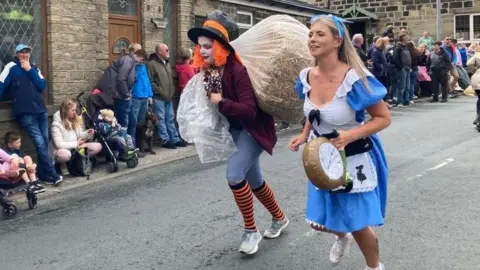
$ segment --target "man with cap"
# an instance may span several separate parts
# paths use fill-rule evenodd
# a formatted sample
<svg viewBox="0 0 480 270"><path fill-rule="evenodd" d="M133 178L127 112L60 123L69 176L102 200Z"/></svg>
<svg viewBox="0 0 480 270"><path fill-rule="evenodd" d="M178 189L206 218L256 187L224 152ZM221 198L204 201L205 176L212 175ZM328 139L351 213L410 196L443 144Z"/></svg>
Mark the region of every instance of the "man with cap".
<svg viewBox="0 0 480 270"><path fill-rule="evenodd" d="M189 38L196 44L193 63L197 67L201 68L204 73L203 81L208 98L228 120L230 125L230 132L238 150L228 159L226 177L230 189L244 221L244 232L239 250L243 254L254 254L257 250L262 237L255 223L253 199L254 195L272 215L272 221L270 226L262 235L267 238L277 238L288 225L289 220L277 202L273 191L269 184L264 181L260 166L260 156L264 150L271 155L277 140L273 117L264 112L258 107L251 80L245 67L229 42L238 36L238 26L224 13L218 10L208 15L203 27L190 29L188 33Z"/></svg>
<svg viewBox="0 0 480 270"><path fill-rule="evenodd" d="M5 93L11 97L13 115L32 140L36 147L38 162L38 177L44 182L49 184L58 185L63 179L55 170L49 155L48 146L49 142L48 129L49 124L48 113L44 100L44 95L47 84L39 69L31 63L31 47L21 44L16 47L16 55L13 61L7 64L0 75L0 97Z"/></svg>

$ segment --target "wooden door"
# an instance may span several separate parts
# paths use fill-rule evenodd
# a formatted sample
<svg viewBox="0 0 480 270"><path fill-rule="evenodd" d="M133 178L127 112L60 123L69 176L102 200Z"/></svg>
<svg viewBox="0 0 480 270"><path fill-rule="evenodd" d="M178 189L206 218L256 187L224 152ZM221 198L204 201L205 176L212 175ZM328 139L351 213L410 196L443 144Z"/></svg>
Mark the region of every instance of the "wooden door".
<svg viewBox="0 0 480 270"><path fill-rule="evenodd" d="M128 53L128 46L132 43L140 43L140 33L139 28L138 21L134 20L128 20L114 19L110 18L109 21L109 59L111 64L115 60L119 58L123 53Z"/></svg>
<svg viewBox="0 0 480 270"><path fill-rule="evenodd" d="M124 53L128 53L128 46L132 43L137 43L141 44L141 34L140 7L141 0L124 0L120 1L116 0L108 0L109 10L109 58L110 64Z"/></svg>

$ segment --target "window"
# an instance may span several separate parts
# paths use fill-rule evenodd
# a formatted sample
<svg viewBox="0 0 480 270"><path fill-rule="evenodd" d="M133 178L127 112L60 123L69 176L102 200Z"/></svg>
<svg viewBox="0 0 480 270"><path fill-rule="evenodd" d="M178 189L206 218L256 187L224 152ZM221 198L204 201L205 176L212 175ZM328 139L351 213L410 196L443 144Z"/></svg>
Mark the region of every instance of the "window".
<svg viewBox="0 0 480 270"><path fill-rule="evenodd" d="M206 20L207 17L205 16L197 16L196 14L195 19L195 27L201 28Z"/></svg>
<svg viewBox="0 0 480 270"><path fill-rule="evenodd" d="M8 62L12 61L15 54L15 46L21 43L28 45L32 48L31 61L41 69L45 77L46 70L43 61L46 50L43 46L44 31L42 25L42 0L32 0L28 1L22 0L10 0L8 1L1 1L0 6L0 72Z"/></svg>
<svg viewBox="0 0 480 270"><path fill-rule="evenodd" d="M111 14L117 15L132 16L136 16L138 15L137 6L137 0L108 0L108 6L110 15Z"/></svg>
<svg viewBox="0 0 480 270"><path fill-rule="evenodd" d="M468 14L456 15L454 18L454 30L455 30L454 34L456 39L468 41L471 40L480 40L480 13L476 14Z"/></svg>
<svg viewBox="0 0 480 270"><path fill-rule="evenodd" d="M243 34L245 32L250 28L253 26L253 15L251 12L237 11L237 24L239 27L239 35Z"/></svg>

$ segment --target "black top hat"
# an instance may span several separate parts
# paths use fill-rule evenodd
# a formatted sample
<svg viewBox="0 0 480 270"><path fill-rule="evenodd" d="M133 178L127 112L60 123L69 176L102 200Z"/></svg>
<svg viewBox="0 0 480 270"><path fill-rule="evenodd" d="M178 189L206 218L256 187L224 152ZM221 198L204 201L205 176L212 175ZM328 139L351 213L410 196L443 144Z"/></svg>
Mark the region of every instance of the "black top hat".
<svg viewBox="0 0 480 270"><path fill-rule="evenodd" d="M226 49L234 53L235 52L234 48L230 45L230 41L235 40L239 35L239 29L236 23L225 13L219 10L216 10L208 15L203 27L199 28L193 28L188 31L188 36L190 40L196 44L198 44L198 37L203 36L219 41ZM213 21L219 24L220 27L213 25L208 21Z"/></svg>

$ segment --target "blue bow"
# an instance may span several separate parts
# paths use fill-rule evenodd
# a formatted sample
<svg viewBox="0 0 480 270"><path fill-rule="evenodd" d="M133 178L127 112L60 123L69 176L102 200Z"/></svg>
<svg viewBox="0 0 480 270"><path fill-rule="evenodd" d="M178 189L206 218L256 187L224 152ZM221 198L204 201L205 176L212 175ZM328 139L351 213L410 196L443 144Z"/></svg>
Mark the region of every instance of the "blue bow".
<svg viewBox="0 0 480 270"><path fill-rule="evenodd" d="M324 18L330 18L335 24L339 33L339 36L343 39L345 31L344 28L343 24L346 23L352 23L352 22L336 16L331 14L325 15L326 14L321 14L319 15L315 15L311 18L310 23L311 24L315 23L318 20Z"/></svg>

